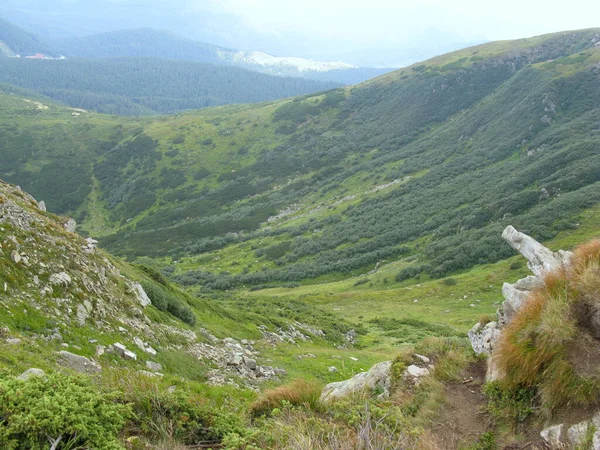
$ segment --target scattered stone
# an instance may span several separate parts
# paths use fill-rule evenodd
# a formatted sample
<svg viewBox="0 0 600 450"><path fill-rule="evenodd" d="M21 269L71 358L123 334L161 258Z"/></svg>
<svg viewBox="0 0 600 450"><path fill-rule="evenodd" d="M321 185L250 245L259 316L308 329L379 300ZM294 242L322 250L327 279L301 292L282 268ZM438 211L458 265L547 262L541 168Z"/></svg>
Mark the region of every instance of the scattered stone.
<svg viewBox="0 0 600 450"><path fill-rule="evenodd" d="M69 232L73 233L76 231L77 225L76 221L74 219L70 218L64 225L65 230Z"/></svg>
<svg viewBox="0 0 600 450"><path fill-rule="evenodd" d="M132 285L133 290L138 300L142 307L146 307L150 305L151 305L151 301L147 294L140 283L134 282Z"/></svg>
<svg viewBox="0 0 600 450"><path fill-rule="evenodd" d="M100 357L101 356L105 353L106 349L106 347L102 345L97 345L96 348L96 352L95 350L96 357Z"/></svg>
<svg viewBox="0 0 600 450"><path fill-rule="evenodd" d="M328 372L331 373L339 373L339 371L335 366L331 366L328 368Z"/></svg>
<svg viewBox="0 0 600 450"><path fill-rule="evenodd" d="M156 375L157 374L144 370L138 370L137 372L142 375L150 377L155 377Z"/></svg>
<svg viewBox="0 0 600 450"><path fill-rule="evenodd" d="M169 386L171 387L167 388L167 392L171 394L175 392L176 390L176 386Z"/></svg>
<svg viewBox="0 0 600 450"><path fill-rule="evenodd" d="M415 383L417 383L419 379L430 374L430 371L426 368L422 368L418 366L414 365L409 365L404 373L404 377L407 378L412 378Z"/></svg>
<svg viewBox="0 0 600 450"><path fill-rule="evenodd" d="M38 207L41 211L46 212L47 210L45 202L42 200L43 201L38 202Z"/></svg>
<svg viewBox="0 0 600 450"><path fill-rule="evenodd" d="M349 357L349 359L356 362L357 360L358 362L358 358L353 357Z"/></svg>
<svg viewBox="0 0 600 450"><path fill-rule="evenodd" d="M431 362L430 358L429 358L426 356L414 353L414 357L418 359L425 364L429 364Z"/></svg>
<svg viewBox="0 0 600 450"><path fill-rule="evenodd" d="M391 383L391 373L392 361L386 361L375 365L369 371L360 373L347 380L328 384L323 390L320 399L322 401L329 401L340 398L369 389L371 390L382 389L384 396L388 396Z"/></svg>
<svg viewBox="0 0 600 450"><path fill-rule="evenodd" d="M565 440L564 424L561 424L549 427L541 431L540 435L545 442L549 445L551 449L559 449L564 448L566 443Z"/></svg>
<svg viewBox="0 0 600 450"><path fill-rule="evenodd" d="M21 255L15 250L14 249L11 253L11 260L16 264L20 263L22 259Z"/></svg>
<svg viewBox="0 0 600 450"><path fill-rule="evenodd" d="M149 360L147 361L146 362L146 367L154 372L158 372L162 371L163 368L161 364Z"/></svg>
<svg viewBox="0 0 600 450"><path fill-rule="evenodd" d="M574 425L570 427L567 431L567 439L569 444L575 448L582 446L585 442L587 435L588 429L592 422L588 421L584 421Z"/></svg>
<svg viewBox="0 0 600 450"><path fill-rule="evenodd" d="M64 367L67 367L78 372L87 374L91 374L99 372L101 370L101 366L95 362L83 356L78 355L71 353L67 351L60 351L58 360L58 364Z"/></svg>
<svg viewBox="0 0 600 450"><path fill-rule="evenodd" d="M245 365L248 369L252 370L256 370L257 366L256 360L249 358L248 358L244 356L243 359Z"/></svg>
<svg viewBox="0 0 600 450"><path fill-rule="evenodd" d="M10 338L6 339L6 341L7 344L16 345L20 344L23 341L19 338Z"/></svg>
<svg viewBox="0 0 600 450"><path fill-rule="evenodd" d="M36 368L30 368L20 375L17 378L25 381L33 377L38 377L42 378L45 377L45 373L43 370Z"/></svg>
<svg viewBox="0 0 600 450"><path fill-rule="evenodd" d="M59 272L61 273L57 273L50 275L49 280L49 282L53 285L65 285L65 286L71 283L72 281L71 277L65 272Z"/></svg>

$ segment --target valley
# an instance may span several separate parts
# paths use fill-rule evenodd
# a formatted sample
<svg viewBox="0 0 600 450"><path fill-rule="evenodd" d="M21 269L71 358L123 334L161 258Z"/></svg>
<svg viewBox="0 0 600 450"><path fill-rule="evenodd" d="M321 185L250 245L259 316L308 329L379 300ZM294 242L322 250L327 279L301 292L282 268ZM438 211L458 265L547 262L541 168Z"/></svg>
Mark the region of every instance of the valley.
<svg viewBox="0 0 600 450"><path fill-rule="evenodd" d="M486 355L475 356L466 336L477 322L483 327L502 319L504 284L530 275L531 269L502 232L511 225L557 252L597 238L600 215L600 30L590 29L487 44L443 55L356 85L259 103L220 106L168 115L125 117L61 105L39 94L8 84L0 86L0 178L9 184L0 184L0 301L6 313L0 324L0 396L11 393L13 377L33 367L52 374L58 365L65 374L65 350L101 366L89 382L101 405L118 405L121 428L106 434L103 448L442 449L544 448L538 432L571 410L557 400L556 410L544 410L537 395L554 400L539 372L515 388L484 381ZM388 362L386 375L367 389L331 403L321 393L325 384L377 378L370 367ZM475 407L450 431L450 412L465 406L471 393L478 395ZM568 378L595 398L595 380ZM568 287L574 299L597 286L591 281L584 288ZM558 304L563 320L553 323L556 329L574 319ZM64 216L76 219L78 235L67 229ZM20 439L37 439L16 428L10 431ZM505 325L509 338L528 334ZM0 409L0 414L13 417L24 412ZM136 354L129 359L117 343ZM570 347L550 362L570 355ZM539 329L552 329L543 320Z"/></svg>

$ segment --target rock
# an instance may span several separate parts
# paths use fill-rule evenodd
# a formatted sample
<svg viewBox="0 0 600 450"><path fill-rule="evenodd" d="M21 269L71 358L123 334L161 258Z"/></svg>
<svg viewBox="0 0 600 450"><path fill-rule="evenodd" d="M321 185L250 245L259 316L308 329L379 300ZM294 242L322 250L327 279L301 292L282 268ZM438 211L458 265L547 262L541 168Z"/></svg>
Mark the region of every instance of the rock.
<svg viewBox="0 0 600 450"><path fill-rule="evenodd" d="M67 285L71 283L72 281L71 277L65 272L59 272L61 273L57 273L50 275L49 280L49 282L53 285Z"/></svg>
<svg viewBox="0 0 600 450"><path fill-rule="evenodd" d="M357 362L358 360L358 358L353 357L349 357L350 360Z"/></svg>
<svg viewBox="0 0 600 450"><path fill-rule="evenodd" d="M124 354L124 353L127 349L123 344L119 343L114 343L112 346L113 349L115 353L116 353L120 356L123 356Z"/></svg>
<svg viewBox="0 0 600 450"><path fill-rule="evenodd" d="M595 450L600 450L600 431L596 431L593 436L592 449Z"/></svg>
<svg viewBox="0 0 600 450"><path fill-rule="evenodd" d="M46 212L47 210L45 202L42 200L43 201L38 202L38 207L41 211Z"/></svg>
<svg viewBox="0 0 600 450"><path fill-rule="evenodd" d="M140 283L134 282L132 285L133 290L138 300L142 307L146 307L150 305L151 305L151 301L147 294Z"/></svg>
<svg viewBox="0 0 600 450"><path fill-rule="evenodd" d="M157 355L157 351L149 345L147 343L146 349L145 347L145 352L152 356L156 356Z"/></svg>
<svg viewBox="0 0 600 450"><path fill-rule="evenodd" d="M241 365L243 363L243 359L242 356L235 354L234 354L228 362L228 365L237 366Z"/></svg>
<svg viewBox="0 0 600 450"><path fill-rule="evenodd" d="M551 449L557 449L564 448L565 444L565 439L564 424L561 424L549 427L541 431L540 435L545 442L549 445Z"/></svg>
<svg viewBox="0 0 600 450"><path fill-rule="evenodd" d="M162 371L162 365L158 363L151 361L147 360L149 361L146 361L146 367L150 370L154 372L158 372Z"/></svg>
<svg viewBox="0 0 600 450"><path fill-rule="evenodd" d="M66 231L73 233L76 231L77 225L76 221L75 220L71 218L64 224L64 227Z"/></svg>
<svg viewBox="0 0 600 450"><path fill-rule="evenodd" d="M479 322L467 333L472 347L476 354L484 354L491 355L494 346L500 335L500 331L498 328L498 323L493 321L488 323L483 327Z"/></svg>
<svg viewBox="0 0 600 450"><path fill-rule="evenodd" d="M331 366L328 368L328 372L331 373L339 373L339 371L335 366Z"/></svg>
<svg viewBox="0 0 600 450"><path fill-rule="evenodd" d="M42 378L45 377L45 373L43 370L36 368L30 368L20 375L17 378L25 381L33 377L38 377Z"/></svg>
<svg viewBox="0 0 600 450"><path fill-rule="evenodd" d="M279 368L274 368L274 374L277 376L283 376L287 375L287 371L285 369Z"/></svg>
<svg viewBox="0 0 600 450"><path fill-rule="evenodd" d="M391 373L392 361L386 361L375 365L369 371L360 373L347 380L328 384L324 388L321 395L320 400L325 402L340 398L369 389L371 390L382 389L385 396L389 395L389 391L391 383Z"/></svg>
<svg viewBox="0 0 600 450"><path fill-rule="evenodd" d="M427 364L431 363L431 359L423 355L417 354L415 352L414 357L418 359L425 364Z"/></svg>
<svg viewBox="0 0 600 450"><path fill-rule="evenodd" d="M106 351L106 347L103 345L97 345L96 348L96 352L95 350L96 357L102 356L105 352Z"/></svg>
<svg viewBox="0 0 600 450"><path fill-rule="evenodd" d="M171 387L167 388L167 392L172 394L173 393L176 391L177 387L175 386L169 386Z"/></svg>
<svg viewBox="0 0 600 450"><path fill-rule="evenodd" d="M11 260L16 264L18 264L22 259L21 255L15 250L14 249L11 253Z"/></svg>
<svg viewBox="0 0 600 450"><path fill-rule="evenodd" d="M0 338L3 338L9 335L10 331L11 330L7 327L0 327Z"/></svg>
<svg viewBox="0 0 600 450"><path fill-rule="evenodd" d="M154 377L157 375L153 373L145 370L138 370L137 372L142 375L150 377Z"/></svg>
<svg viewBox="0 0 600 450"><path fill-rule="evenodd" d="M243 356L243 361L246 367L251 370L255 370L257 366L257 364L255 360L250 358L244 357Z"/></svg>
<svg viewBox="0 0 600 450"><path fill-rule="evenodd" d="M571 252L560 251L556 253L553 252L526 234L518 232L514 227L508 226L501 235L511 246L525 257L528 261L528 268L538 277L542 277L547 274L569 265L572 254Z"/></svg>
<svg viewBox="0 0 600 450"><path fill-rule="evenodd" d="M582 446L585 442L589 426L591 425L591 421L585 421L574 425L570 427L567 431L567 438L568 442L571 446L576 447Z"/></svg>
<svg viewBox="0 0 600 450"><path fill-rule="evenodd" d="M5 340L7 344L16 345L20 344L22 342L20 338L10 338Z"/></svg>
<svg viewBox="0 0 600 450"><path fill-rule="evenodd" d="M125 350L125 351L122 356L124 360L137 360L137 355L133 352L129 350Z"/></svg>
<svg viewBox="0 0 600 450"><path fill-rule="evenodd" d="M409 365L403 374L404 378L412 380L415 385L419 384L421 378L430 374L429 369L420 367L415 365Z"/></svg>
<svg viewBox="0 0 600 450"><path fill-rule="evenodd" d="M83 356L77 355L64 350L59 352L58 364L64 367L67 367L78 372L87 374L91 374L95 373L100 372L101 366L98 364Z"/></svg>

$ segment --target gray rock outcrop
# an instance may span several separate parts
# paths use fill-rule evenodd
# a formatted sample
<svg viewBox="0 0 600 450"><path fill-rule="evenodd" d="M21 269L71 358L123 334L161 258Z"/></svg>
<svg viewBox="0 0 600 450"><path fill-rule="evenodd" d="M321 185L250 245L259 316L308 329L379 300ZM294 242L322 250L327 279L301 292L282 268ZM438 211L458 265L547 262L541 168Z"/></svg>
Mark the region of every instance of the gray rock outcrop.
<svg viewBox="0 0 600 450"><path fill-rule="evenodd" d="M479 322L469 331L468 335L474 351L478 354L488 354L488 364L487 381L495 381L503 376L497 365L494 356L494 348L501 335L503 329L523 306L531 292L543 284L544 277L548 274L560 270L568 270L572 256L571 252L563 251L553 252L529 236L518 231L513 226L509 226L503 231L502 236L512 248L516 250L528 260L528 267L534 275L523 278L514 283L503 283L502 292L505 299L497 314L499 319L482 326Z"/></svg>
<svg viewBox="0 0 600 450"><path fill-rule="evenodd" d="M16 378L20 379L18 380L24 380L24 381L28 380L33 377L38 377L42 378L45 377L45 373L43 370L36 368L30 368Z"/></svg>
<svg viewBox="0 0 600 450"><path fill-rule="evenodd" d="M345 397L349 395L367 390L375 391L376 390L383 390L383 395L389 395L389 391L391 384L391 375L392 361L385 361L372 366L369 371L360 373L347 380L331 383L325 386L320 397L320 401L326 402Z"/></svg>
<svg viewBox="0 0 600 450"><path fill-rule="evenodd" d="M83 356L77 355L64 350L59 352L58 351L59 357L57 361L62 367L66 367L78 372L86 374L93 374L101 371L101 366L95 362Z"/></svg>

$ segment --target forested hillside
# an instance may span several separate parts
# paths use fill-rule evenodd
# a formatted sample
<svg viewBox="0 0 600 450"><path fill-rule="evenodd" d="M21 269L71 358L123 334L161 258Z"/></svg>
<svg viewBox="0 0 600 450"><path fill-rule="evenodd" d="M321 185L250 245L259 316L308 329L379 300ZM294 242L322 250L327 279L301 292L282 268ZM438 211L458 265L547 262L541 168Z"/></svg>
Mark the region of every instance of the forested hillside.
<svg viewBox="0 0 600 450"><path fill-rule="evenodd" d="M55 51L51 49L49 45L40 38L29 33L5 20L0 17L0 56L10 56L17 55L26 56L33 55L37 53L41 53L49 55L56 55Z"/></svg>
<svg viewBox="0 0 600 450"><path fill-rule="evenodd" d="M31 90L73 107L88 109L108 114L129 115L154 115L235 103L261 102L330 89L339 85L335 83L270 76L234 67L218 66L196 62L142 58L80 59L56 60L28 60L3 57L0 61L0 82L10 84Z"/></svg>
<svg viewBox="0 0 600 450"><path fill-rule="evenodd" d="M488 44L445 55L357 86L263 105L225 107L154 119L122 119L96 115L71 116L71 111L59 107L41 108L6 94L2 98L0 145L7 150L0 177L22 185L35 196L45 200L50 211L74 213L84 228L110 250L130 258L148 256L166 263L178 260L175 278L182 283L218 289L313 282L351 277L394 262L397 283L413 277L439 277L511 256L511 250L501 241L500 232L508 223L544 241L563 230L577 228L582 213L600 202L600 157L597 124L600 117L600 30L584 30L521 40Z"/></svg>

